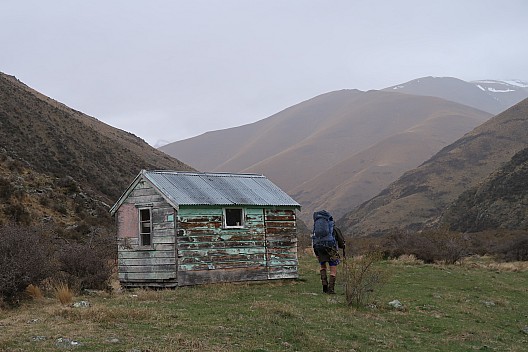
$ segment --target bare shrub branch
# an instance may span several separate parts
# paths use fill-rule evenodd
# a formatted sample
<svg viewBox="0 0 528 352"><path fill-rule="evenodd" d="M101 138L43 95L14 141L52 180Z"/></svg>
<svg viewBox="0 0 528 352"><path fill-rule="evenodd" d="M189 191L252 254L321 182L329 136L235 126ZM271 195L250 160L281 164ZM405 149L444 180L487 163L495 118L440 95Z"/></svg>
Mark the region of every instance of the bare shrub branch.
<svg viewBox="0 0 528 352"><path fill-rule="evenodd" d="M386 281L387 277L387 273L378 265L382 258L381 252L370 252L364 255L345 260L343 273L345 285L345 297L348 305L358 308L367 303L372 297L382 286Z"/></svg>

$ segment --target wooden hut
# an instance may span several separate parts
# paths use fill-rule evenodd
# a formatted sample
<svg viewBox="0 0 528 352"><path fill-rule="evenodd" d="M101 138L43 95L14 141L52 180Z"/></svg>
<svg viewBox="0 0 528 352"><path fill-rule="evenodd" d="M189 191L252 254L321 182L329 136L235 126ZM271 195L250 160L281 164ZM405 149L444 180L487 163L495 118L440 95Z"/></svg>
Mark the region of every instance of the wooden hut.
<svg viewBox="0 0 528 352"><path fill-rule="evenodd" d="M157 287L171 287L218 282L298 278L298 271L296 227L296 210L300 209L300 205L265 177L253 174L203 173L164 171L148 171L142 170L112 208L110 213L116 217L118 244L118 273L121 284L126 287L152 286Z"/></svg>

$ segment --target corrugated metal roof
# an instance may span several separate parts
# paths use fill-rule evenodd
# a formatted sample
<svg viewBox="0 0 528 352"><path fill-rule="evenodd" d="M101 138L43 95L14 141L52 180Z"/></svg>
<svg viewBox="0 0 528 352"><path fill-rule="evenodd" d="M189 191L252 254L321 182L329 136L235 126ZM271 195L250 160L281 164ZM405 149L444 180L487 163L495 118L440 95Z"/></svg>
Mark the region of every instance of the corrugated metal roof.
<svg viewBox="0 0 528 352"><path fill-rule="evenodd" d="M209 173L200 173L165 171L143 171L143 175L168 198L174 203L180 205L248 205L271 206L288 206L301 207L298 203L264 176L255 174Z"/></svg>

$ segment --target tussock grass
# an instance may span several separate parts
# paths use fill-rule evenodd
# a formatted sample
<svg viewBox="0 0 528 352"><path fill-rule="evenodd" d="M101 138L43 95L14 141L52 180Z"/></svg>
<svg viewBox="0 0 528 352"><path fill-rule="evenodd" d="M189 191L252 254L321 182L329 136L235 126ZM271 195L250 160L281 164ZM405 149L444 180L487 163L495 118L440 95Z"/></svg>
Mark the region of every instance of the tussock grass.
<svg viewBox="0 0 528 352"><path fill-rule="evenodd" d="M492 258L488 256L473 256L466 258L462 261L462 265L473 268L485 269L502 272L528 272L528 261L506 262L497 262Z"/></svg>
<svg viewBox="0 0 528 352"><path fill-rule="evenodd" d="M35 300L40 300L44 298L44 296L41 289L39 287L32 284L31 284L27 286L25 291L28 296Z"/></svg>
<svg viewBox="0 0 528 352"><path fill-rule="evenodd" d="M403 254L396 258L390 260L391 264L398 265L423 265L425 261L416 258L416 256L412 254L408 255L409 254Z"/></svg>
<svg viewBox="0 0 528 352"><path fill-rule="evenodd" d="M71 304L73 301L74 294L70 288L66 283L62 282L58 282L53 284L53 291L56 299L58 299L61 304L64 305Z"/></svg>

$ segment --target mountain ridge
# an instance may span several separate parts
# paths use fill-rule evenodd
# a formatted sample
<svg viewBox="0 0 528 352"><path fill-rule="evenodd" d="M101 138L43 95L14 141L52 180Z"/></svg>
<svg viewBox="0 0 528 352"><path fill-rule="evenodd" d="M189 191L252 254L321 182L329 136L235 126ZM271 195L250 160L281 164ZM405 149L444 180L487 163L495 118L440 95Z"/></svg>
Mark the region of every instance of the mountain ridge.
<svg viewBox="0 0 528 352"><path fill-rule="evenodd" d="M460 103L466 105L491 113L495 115L503 111L528 97L528 83L521 80L489 80L465 81L451 77L435 77L429 76L412 80L407 82L382 89L388 91L396 91L408 94L440 97L444 99Z"/></svg>
<svg viewBox="0 0 528 352"><path fill-rule="evenodd" d="M487 121L453 143L445 147L420 166L407 172L377 195L343 216L339 222L348 234L358 236L386 233L395 227L415 231L439 225L442 214L455 199L466 190L475 186L510 160L515 154L528 146L528 98Z"/></svg>
<svg viewBox="0 0 528 352"><path fill-rule="evenodd" d="M424 161L440 148L455 140L492 116L488 113L437 97L417 96L397 92L377 91L340 90L323 94L291 107L260 121L235 128L211 132L189 139L164 146L162 150L204 171L243 172L262 173L301 203L304 209L299 216L303 221L310 221L311 211L327 204L332 205L332 211L338 214L344 213L347 207L352 208L375 194L409 167L413 167ZM424 136L420 138L408 139L407 143L414 143L418 153L408 153L408 163L404 167L394 164L391 177L379 178L383 184L363 191L359 182L355 191L351 191L352 186L334 184L334 178L324 177L316 178L341 163L353 159L354 155L370 148L390 137L405 132ZM325 188L324 182L331 182L331 189L345 190L335 203L322 203L329 195L316 191ZM416 145L419 141L436 145L433 149ZM401 150L411 150L410 146L401 146ZM405 143L405 138L399 138L399 144ZM355 199L354 204L350 204L350 199ZM392 149L388 145L387 154Z"/></svg>

